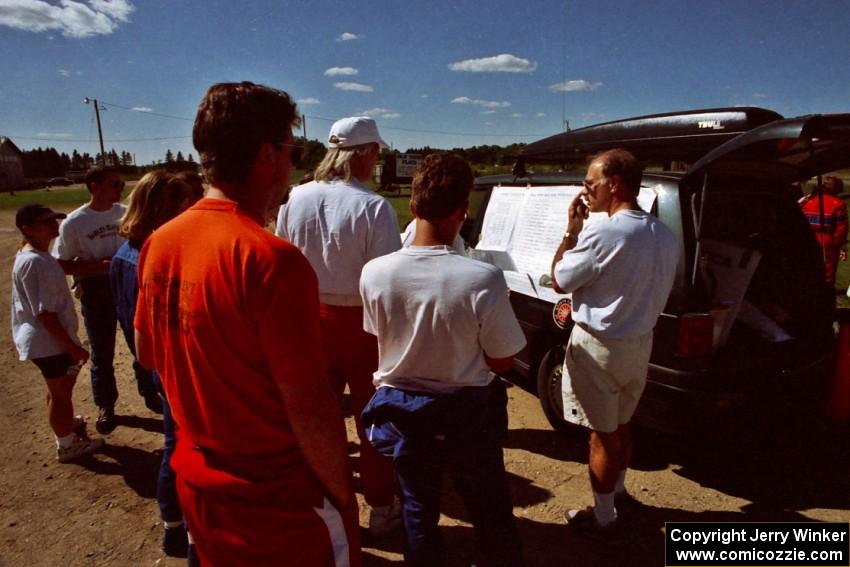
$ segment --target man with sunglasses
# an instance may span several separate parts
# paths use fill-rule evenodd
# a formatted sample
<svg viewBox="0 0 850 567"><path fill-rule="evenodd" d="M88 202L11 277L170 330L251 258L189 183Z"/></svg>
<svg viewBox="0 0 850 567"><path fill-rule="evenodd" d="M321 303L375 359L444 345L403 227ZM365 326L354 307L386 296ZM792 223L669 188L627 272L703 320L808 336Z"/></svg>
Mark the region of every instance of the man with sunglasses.
<svg viewBox="0 0 850 567"><path fill-rule="evenodd" d="M590 428L589 470L595 505L584 509L571 509L564 514L567 523L578 531L610 541L617 536L615 501L621 509L630 501L624 483L632 449L628 425L645 386L654 327L671 289L680 252L677 238L657 218L639 208L637 201L642 175L641 163L627 150L616 149L603 152L591 158L582 190L569 206L567 231L552 261L552 278L557 292L571 293L574 325L567 348L564 366L564 380L568 382L574 399L568 420ZM584 226L590 212L607 213L592 220Z"/></svg>
<svg viewBox="0 0 850 567"><path fill-rule="evenodd" d="M135 324L138 359L158 371L177 425L177 442L172 459L181 506L201 564L260 567L361 565L357 503L353 493L342 413L330 382L320 336L318 285L315 274L299 249L264 230L269 210L281 202L291 174L292 127L298 125L297 107L286 92L247 82L212 85L200 103L193 128L193 141L209 184L205 197L156 231L146 241L139 260L139 289Z"/></svg>
<svg viewBox="0 0 850 567"><path fill-rule="evenodd" d="M127 208L119 203L124 184L115 168L98 165L90 168L84 181L92 196L87 203L70 213L60 226L60 233L54 245L53 252L66 274L73 276L80 296L82 314L91 349L91 381L94 401L98 408L97 431L102 434L110 433L116 426L114 409L118 394L113 363L117 325L117 316L112 297L108 274L110 260L124 241L119 235L120 221ZM138 390L151 410L161 413L161 404L148 371L134 362L134 369ZM133 337L126 337L129 342Z"/></svg>

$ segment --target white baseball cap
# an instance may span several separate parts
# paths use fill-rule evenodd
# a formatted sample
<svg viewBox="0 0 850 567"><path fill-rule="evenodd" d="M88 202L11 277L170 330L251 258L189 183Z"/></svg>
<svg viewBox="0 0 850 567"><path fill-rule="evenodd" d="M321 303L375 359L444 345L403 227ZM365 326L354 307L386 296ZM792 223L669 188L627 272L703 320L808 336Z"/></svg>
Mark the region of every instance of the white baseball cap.
<svg viewBox="0 0 850 567"><path fill-rule="evenodd" d="M383 148L389 148L388 144L381 139L376 123L372 118L366 117L348 117L336 121L331 127L328 138L328 146L331 148L347 148L372 143L377 143Z"/></svg>

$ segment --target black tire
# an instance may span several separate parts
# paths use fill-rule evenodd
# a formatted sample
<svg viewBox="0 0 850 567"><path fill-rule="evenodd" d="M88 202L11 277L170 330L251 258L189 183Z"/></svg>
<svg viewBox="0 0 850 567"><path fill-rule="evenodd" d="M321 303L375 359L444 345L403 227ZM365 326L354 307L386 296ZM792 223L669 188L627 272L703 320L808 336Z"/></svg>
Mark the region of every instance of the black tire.
<svg viewBox="0 0 850 567"><path fill-rule="evenodd" d="M572 438L586 437L587 429L568 422L563 418L562 381L562 370L565 353L565 346L557 345L550 348L542 358L537 370L537 393L544 414L554 430Z"/></svg>

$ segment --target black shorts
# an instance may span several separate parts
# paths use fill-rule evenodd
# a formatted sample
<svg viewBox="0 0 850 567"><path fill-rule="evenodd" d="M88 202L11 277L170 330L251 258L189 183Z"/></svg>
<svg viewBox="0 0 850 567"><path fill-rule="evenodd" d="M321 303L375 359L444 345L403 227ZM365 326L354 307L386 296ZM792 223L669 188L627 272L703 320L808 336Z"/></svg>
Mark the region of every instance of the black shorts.
<svg viewBox="0 0 850 567"><path fill-rule="evenodd" d="M41 371L45 379L56 379L64 377L68 373L68 369L75 363L68 353L61 354L40 358L32 359L32 361Z"/></svg>

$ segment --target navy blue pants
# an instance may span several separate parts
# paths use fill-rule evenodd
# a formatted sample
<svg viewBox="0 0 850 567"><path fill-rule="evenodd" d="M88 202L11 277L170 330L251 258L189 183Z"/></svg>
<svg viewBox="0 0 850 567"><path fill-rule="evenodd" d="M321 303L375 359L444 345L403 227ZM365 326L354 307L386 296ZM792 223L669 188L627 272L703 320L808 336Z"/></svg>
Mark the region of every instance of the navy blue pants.
<svg viewBox="0 0 850 567"><path fill-rule="evenodd" d="M108 275L85 277L78 282L82 290L81 309L91 349L91 380L94 402L99 407L114 407L118 397L113 363L118 322ZM157 394L150 372L146 370L134 360L133 367L139 393L143 397ZM134 353L134 340L132 328L122 328L129 349Z"/></svg>
<svg viewBox="0 0 850 567"><path fill-rule="evenodd" d="M82 278L78 283L82 290L81 303L81 310L90 345L91 355L91 380L94 402L99 407L113 407L118 397L113 364L117 323L117 317L107 274Z"/></svg>
<svg viewBox="0 0 850 567"><path fill-rule="evenodd" d="M498 378L486 387L468 387L455 394L441 395L381 387L363 411L364 428L377 452L393 459L400 495L405 533L405 565L412 567L437 566L444 564L444 546L438 526L443 472L448 474L465 505L474 528L483 566L518 566L523 565L521 547L514 521L510 494L503 459L502 442L507 431L507 398L504 384Z"/></svg>
<svg viewBox="0 0 850 567"><path fill-rule="evenodd" d="M170 459L174 452L176 445L175 425L168 402L165 396L158 373L152 372L153 382L159 393L162 403L163 411L162 415L164 439L163 453L157 481L156 499L160 510L161 520L166 521L183 521L183 516L176 488L176 476L170 464Z"/></svg>

